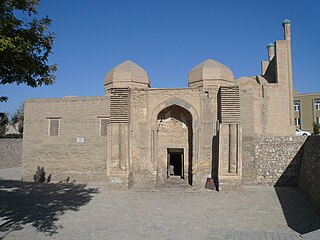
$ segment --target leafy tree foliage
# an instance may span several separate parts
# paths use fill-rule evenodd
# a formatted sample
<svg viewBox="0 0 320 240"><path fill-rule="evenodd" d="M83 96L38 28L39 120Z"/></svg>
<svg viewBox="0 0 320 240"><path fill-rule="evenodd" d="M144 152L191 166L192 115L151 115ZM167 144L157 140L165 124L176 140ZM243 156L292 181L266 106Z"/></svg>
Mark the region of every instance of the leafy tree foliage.
<svg viewBox="0 0 320 240"><path fill-rule="evenodd" d="M23 132L24 114L24 106L23 104L19 106L10 116L10 125L13 126L16 132L22 134Z"/></svg>
<svg viewBox="0 0 320 240"><path fill-rule="evenodd" d="M317 124L315 121L313 124L313 131L315 135L319 135L320 131L320 124Z"/></svg>
<svg viewBox="0 0 320 240"><path fill-rule="evenodd" d="M52 51L52 47L54 38L54 34L48 30L52 20L47 17L36 18L37 10L40 0L1 0L0 3L0 85L15 83L18 84L25 84L32 87L37 87L43 85L49 85L54 83L55 77L54 73L57 69L56 64L48 65L48 58ZM8 97L0 96L0 101L6 101Z"/></svg>
<svg viewBox="0 0 320 240"><path fill-rule="evenodd" d="M5 134L7 132L9 124L9 120L8 115L7 113L0 113L0 136Z"/></svg>

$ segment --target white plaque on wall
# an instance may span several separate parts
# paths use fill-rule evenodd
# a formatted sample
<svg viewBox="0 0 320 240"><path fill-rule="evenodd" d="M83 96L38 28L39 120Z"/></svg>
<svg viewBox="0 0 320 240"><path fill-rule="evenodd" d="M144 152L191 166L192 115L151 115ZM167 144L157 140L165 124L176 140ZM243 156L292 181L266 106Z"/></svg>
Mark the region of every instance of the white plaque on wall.
<svg viewBox="0 0 320 240"><path fill-rule="evenodd" d="M77 138L77 143L84 143L84 138Z"/></svg>

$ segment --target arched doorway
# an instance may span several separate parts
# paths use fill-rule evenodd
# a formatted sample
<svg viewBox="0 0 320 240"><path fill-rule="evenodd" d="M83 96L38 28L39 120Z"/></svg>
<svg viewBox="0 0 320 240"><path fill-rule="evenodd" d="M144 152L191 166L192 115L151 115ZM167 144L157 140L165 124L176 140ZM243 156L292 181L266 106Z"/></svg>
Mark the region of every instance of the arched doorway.
<svg viewBox="0 0 320 240"><path fill-rule="evenodd" d="M157 145L158 165L158 177L160 182L165 182L171 178L179 178L183 179L192 185L192 158L193 140L192 117L191 113L183 107L176 105L172 105L161 110L157 116L158 130L158 141Z"/></svg>

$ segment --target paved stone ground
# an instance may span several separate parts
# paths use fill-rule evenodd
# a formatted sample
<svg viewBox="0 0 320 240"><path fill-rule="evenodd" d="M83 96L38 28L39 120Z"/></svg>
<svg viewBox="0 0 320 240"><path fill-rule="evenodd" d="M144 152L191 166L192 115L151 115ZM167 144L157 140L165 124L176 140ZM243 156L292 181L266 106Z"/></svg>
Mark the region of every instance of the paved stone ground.
<svg viewBox="0 0 320 240"><path fill-rule="evenodd" d="M282 239L320 239L320 216L316 214L300 193L294 188L251 187L246 185L240 191L220 192L206 190L196 191L192 189L168 188L145 191L132 190L126 191L113 191L108 189L101 183L92 183L88 186L63 183L59 184L46 184L24 183L17 181L19 175L10 174L12 180L5 180L3 172L15 171L7 169L8 170L0 170L0 191L0 239L117 239L202 239L206 240L231 239L275 240Z"/></svg>

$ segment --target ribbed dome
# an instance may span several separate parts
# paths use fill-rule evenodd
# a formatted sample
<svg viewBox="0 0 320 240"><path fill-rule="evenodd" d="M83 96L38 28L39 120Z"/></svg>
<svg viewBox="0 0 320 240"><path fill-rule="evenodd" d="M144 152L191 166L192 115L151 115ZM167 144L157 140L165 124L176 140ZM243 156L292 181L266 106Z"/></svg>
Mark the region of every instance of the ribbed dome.
<svg viewBox="0 0 320 240"><path fill-rule="evenodd" d="M106 85L104 86L112 84L115 85L121 84L121 86L125 85L127 83L129 88L131 86L130 83L143 84L142 86L149 87L150 87L150 82L149 77L144 69L135 63L129 60L128 60L124 62L115 67L106 75L104 83Z"/></svg>
<svg viewBox="0 0 320 240"><path fill-rule="evenodd" d="M201 81L212 80L220 80L218 85L220 85L220 82L225 81L230 83L234 83L234 76L232 72L227 66L223 65L223 64L211 59L207 59L207 60L203 62L196 66L189 72L188 79L189 86L196 83Z"/></svg>
<svg viewBox="0 0 320 240"><path fill-rule="evenodd" d="M284 19L283 24L291 24L291 21L288 19Z"/></svg>

